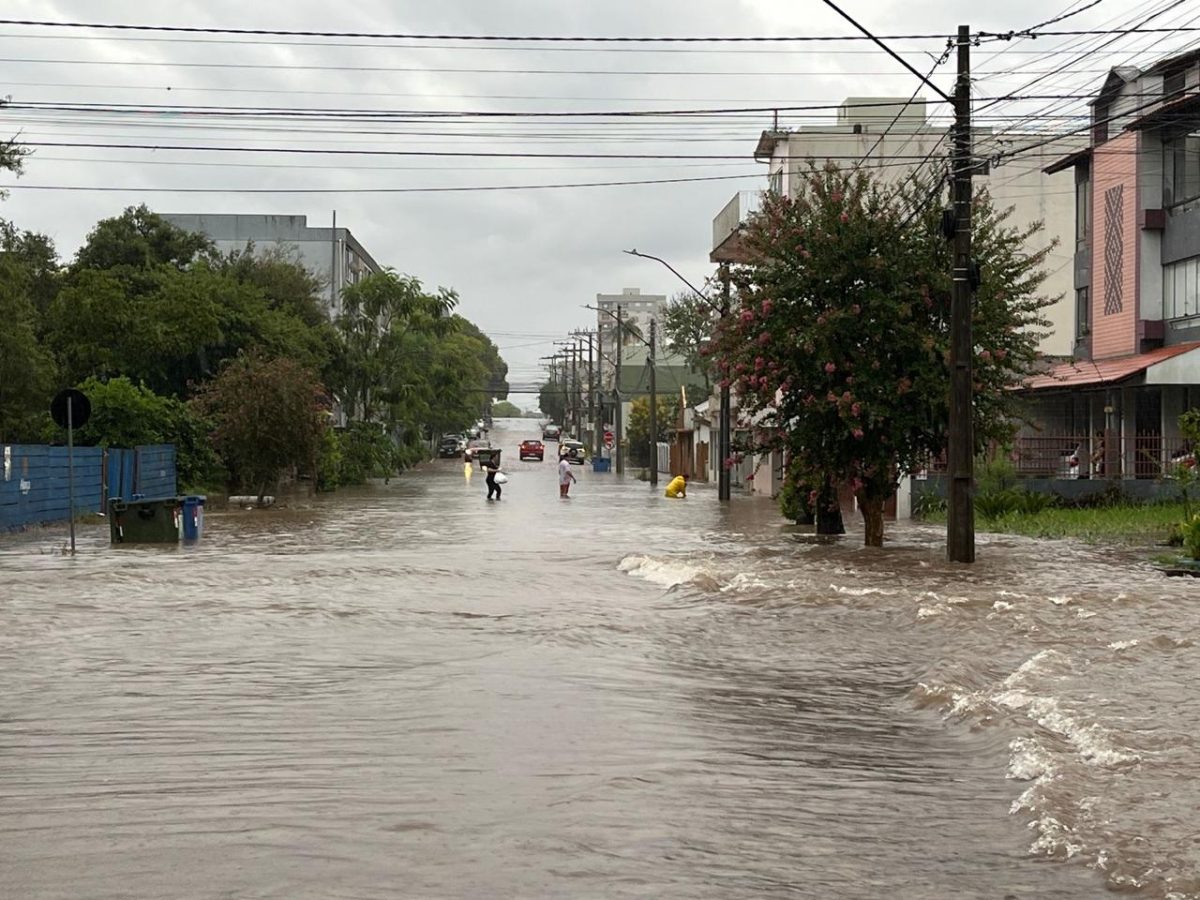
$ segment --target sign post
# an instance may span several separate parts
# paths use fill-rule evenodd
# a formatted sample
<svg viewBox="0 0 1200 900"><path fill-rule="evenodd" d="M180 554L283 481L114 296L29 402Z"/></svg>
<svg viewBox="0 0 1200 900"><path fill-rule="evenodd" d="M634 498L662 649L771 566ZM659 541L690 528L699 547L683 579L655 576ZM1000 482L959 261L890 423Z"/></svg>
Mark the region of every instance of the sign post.
<svg viewBox="0 0 1200 900"><path fill-rule="evenodd" d="M91 411L89 399L81 392L75 389L66 389L61 391L53 398L50 409L51 415L55 422L67 430L68 444L68 492L69 514L70 551L73 556L76 551L75 528L74 518L76 508L75 501L73 453L73 429L77 426L81 427L87 423Z"/></svg>

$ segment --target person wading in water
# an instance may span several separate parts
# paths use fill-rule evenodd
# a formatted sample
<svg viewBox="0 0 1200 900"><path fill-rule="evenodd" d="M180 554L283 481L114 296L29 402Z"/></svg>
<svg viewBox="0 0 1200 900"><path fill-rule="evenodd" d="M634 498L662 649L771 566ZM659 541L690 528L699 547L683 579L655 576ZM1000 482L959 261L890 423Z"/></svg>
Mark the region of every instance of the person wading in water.
<svg viewBox="0 0 1200 900"><path fill-rule="evenodd" d="M487 473L486 482L488 488L487 499L492 500L494 495L494 500L500 500L502 491L501 486L497 481L496 477L500 470L498 460L493 456L487 459L482 465Z"/></svg>

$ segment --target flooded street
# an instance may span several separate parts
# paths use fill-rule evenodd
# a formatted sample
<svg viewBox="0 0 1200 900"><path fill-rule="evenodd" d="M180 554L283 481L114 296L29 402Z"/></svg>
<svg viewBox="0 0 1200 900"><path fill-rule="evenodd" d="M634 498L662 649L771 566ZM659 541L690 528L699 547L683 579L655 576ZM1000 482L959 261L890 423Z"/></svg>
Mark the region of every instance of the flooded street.
<svg viewBox="0 0 1200 900"><path fill-rule="evenodd" d="M1196 582L1164 579L1142 563L1109 550L983 535L975 568L947 566L940 529L901 525L884 551L863 550L860 533L827 545L780 521L771 503L743 498L723 510L707 486L676 503L634 480L581 471L570 501L558 500L553 461L517 463L515 445L537 430L534 421L499 423L509 480L501 503L486 503L480 472L467 479L461 461L436 461L387 485L313 498L285 510L210 512L201 544L178 549L109 549L106 529L83 528L77 559L54 554L51 534L0 537L0 894L15 898L771 897L1096 898L1110 888L1152 898L1200 897L1200 769Z"/></svg>

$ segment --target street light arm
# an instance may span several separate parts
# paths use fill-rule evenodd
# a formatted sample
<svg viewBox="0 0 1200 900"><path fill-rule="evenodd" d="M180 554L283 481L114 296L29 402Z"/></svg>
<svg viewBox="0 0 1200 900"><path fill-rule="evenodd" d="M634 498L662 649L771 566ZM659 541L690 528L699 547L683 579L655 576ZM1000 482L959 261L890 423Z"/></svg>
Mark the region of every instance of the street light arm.
<svg viewBox="0 0 1200 900"><path fill-rule="evenodd" d="M635 249L622 251L627 254L656 261L663 265L667 268L694 293L697 297L714 311L720 314L722 309L712 303L710 299L700 291L668 262L665 260L656 256L642 253Z"/></svg>

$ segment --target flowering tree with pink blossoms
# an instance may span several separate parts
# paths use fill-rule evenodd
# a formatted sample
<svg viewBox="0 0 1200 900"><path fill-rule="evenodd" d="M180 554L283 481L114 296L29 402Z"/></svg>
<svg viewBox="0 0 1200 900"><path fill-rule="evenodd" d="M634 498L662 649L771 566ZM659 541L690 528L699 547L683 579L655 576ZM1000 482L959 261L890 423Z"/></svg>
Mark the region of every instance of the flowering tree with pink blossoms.
<svg viewBox="0 0 1200 900"><path fill-rule="evenodd" d="M866 173L813 167L797 197L766 196L761 211L746 225L742 239L747 261L732 268L737 303L707 346L720 378L737 390L743 414L760 424L749 450L779 449L787 453L791 495L800 490L820 520L836 506L837 484L850 485L863 512L866 545L882 545L884 504L895 492L900 474L918 469L946 449L949 412L949 331L951 248L940 233L938 203L915 217L910 213L930 191L928 185L915 185L910 196L879 185ZM1039 295L1045 250L1031 255L1023 250L1040 225L1015 230L983 195L974 206L974 255L981 265L981 282L974 300L975 433L979 448L1011 436L1017 400L1012 389L1030 369L1046 322L1040 311L1052 301Z"/></svg>

